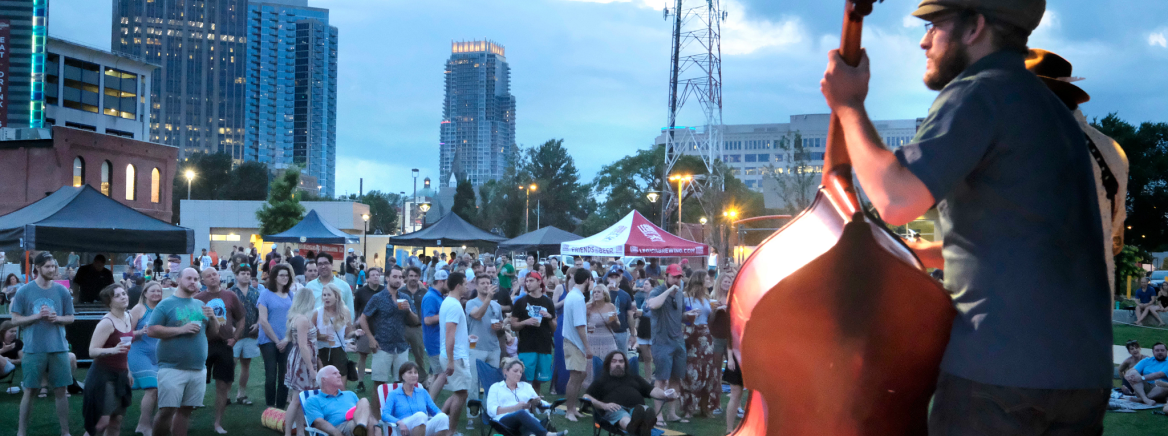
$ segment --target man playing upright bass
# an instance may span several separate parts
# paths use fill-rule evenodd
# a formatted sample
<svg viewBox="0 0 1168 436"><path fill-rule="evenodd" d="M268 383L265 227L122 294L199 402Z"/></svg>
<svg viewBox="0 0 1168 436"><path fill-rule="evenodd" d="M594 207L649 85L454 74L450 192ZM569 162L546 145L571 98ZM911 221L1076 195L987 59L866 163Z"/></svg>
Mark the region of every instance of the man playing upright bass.
<svg viewBox="0 0 1168 436"><path fill-rule="evenodd" d="M1017 434L1100 434L1112 375L1108 288L1100 216L1091 161L1083 134L1068 108L1024 65L1028 36L1038 25L1046 8L1043 0L923 0L913 15L926 20L927 32L920 44L928 60L924 82L940 93L911 143L892 153L885 147L864 108L869 76L867 56L852 68L833 50L821 87L829 106L839 118L858 181L884 221L903 226L936 205L942 242L913 244L926 267L942 267L957 313L944 357L928 425L930 435Z"/></svg>

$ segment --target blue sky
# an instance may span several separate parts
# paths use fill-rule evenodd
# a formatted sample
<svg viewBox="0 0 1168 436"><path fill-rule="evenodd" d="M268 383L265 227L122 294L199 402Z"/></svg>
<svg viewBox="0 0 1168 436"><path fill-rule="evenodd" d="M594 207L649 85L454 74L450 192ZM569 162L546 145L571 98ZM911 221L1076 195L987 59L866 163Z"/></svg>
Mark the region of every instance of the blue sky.
<svg viewBox="0 0 1168 436"><path fill-rule="evenodd" d="M563 138L586 182L600 167L649 144L665 124L671 24L661 17L666 0L439 0L417 1L361 0L309 0L309 5L331 9L331 23L339 28L338 142L337 193L356 192L359 178L365 177L365 190L410 191L412 184L409 168L420 167L422 175L437 178L438 141L443 95L443 69L453 40L491 39L505 46L512 73L512 92L517 100L517 143L530 147L552 138ZM723 119L726 124L786 122L790 115L828 111L818 88L828 50L838 46L843 1L722 0L728 16L723 26ZM1087 79L1076 83L1093 96L1082 108L1089 118L1113 112L1132 122L1168 120L1168 1L1136 0L1121 2L1049 1L1047 13L1029 45L1054 51L1074 63L1074 75ZM872 61L872 82L867 107L875 119L923 117L935 95L920 83L925 61L918 44L924 33L921 21L909 16L917 1L889 0L877 5L866 23L864 41ZM109 49L111 0L50 0L50 35ZM683 113L678 125L697 124L698 119Z"/></svg>

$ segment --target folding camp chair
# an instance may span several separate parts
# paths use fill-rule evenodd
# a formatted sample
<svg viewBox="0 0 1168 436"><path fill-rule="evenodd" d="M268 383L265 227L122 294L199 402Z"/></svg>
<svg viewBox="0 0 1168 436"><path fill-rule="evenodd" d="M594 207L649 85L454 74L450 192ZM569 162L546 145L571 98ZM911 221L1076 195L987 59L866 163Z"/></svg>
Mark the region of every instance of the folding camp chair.
<svg viewBox="0 0 1168 436"><path fill-rule="evenodd" d="M322 390L316 389L318 390L301 391L299 395L302 416L304 414L305 410L303 406L309 398L321 394ZM327 433L312 426L312 422L307 422L307 417L305 414L306 427L303 434L306 436L329 436ZM389 427L380 421L376 426L382 428L384 434L384 430ZM286 417L285 421L285 425L293 425ZM397 434L395 429L395 435Z"/></svg>
<svg viewBox="0 0 1168 436"><path fill-rule="evenodd" d="M490 387L496 383L504 380L502 371L480 360L475 359L480 385L483 391L482 400L468 400L468 408L476 409L483 425L479 428L481 436L486 436L492 430L497 434L503 436L523 436L491 418L485 409L486 398L489 394ZM539 407L546 415L550 421L551 410L564 403L565 399L559 399L548 405Z"/></svg>
<svg viewBox="0 0 1168 436"><path fill-rule="evenodd" d="M379 402L378 404L384 407L389 393L395 390L401 386L401 383L397 382L390 384L388 383L379 385L376 389L376 394ZM385 428L391 428L392 432L391 436L400 436L400 432L395 424L381 421ZM415 388L421 388L421 383L415 383Z"/></svg>
<svg viewBox="0 0 1168 436"><path fill-rule="evenodd" d="M600 417L600 413L593 409L591 402L580 398L580 409L581 413L591 414L594 422L593 432L594 436L599 436L605 431L610 436L625 436L628 434L617 425L611 424ZM595 380L604 374L603 362L600 356L593 356L593 376ZM639 366L637 356L628 357L627 368L632 374L639 375Z"/></svg>

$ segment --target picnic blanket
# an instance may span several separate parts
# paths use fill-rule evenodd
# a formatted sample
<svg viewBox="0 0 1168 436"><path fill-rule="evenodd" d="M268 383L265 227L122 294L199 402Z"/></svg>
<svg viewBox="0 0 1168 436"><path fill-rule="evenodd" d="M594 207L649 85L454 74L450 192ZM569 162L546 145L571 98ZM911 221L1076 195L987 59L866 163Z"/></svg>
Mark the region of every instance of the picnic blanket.
<svg viewBox="0 0 1168 436"><path fill-rule="evenodd" d="M1108 411L1121 412L1133 412L1138 410L1157 409L1165 407L1163 403L1158 403L1154 405L1147 405L1141 402L1135 402L1127 400L1124 394L1117 389L1111 391L1109 402Z"/></svg>

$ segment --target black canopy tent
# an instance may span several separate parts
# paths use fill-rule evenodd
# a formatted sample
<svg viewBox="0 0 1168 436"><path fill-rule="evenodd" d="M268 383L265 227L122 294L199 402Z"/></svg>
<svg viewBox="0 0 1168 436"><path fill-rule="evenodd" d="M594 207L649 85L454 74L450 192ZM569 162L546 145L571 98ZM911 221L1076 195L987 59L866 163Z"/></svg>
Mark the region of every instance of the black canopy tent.
<svg viewBox="0 0 1168 436"><path fill-rule="evenodd" d="M290 229L274 235L264 235L264 242L308 243L319 244L355 244L360 243L360 238L342 231L322 219L315 210L310 210L302 220Z"/></svg>
<svg viewBox="0 0 1168 436"><path fill-rule="evenodd" d="M494 245L507 239L477 228L454 213L449 213L430 226L418 231L391 237L389 243L396 245L422 247L471 245L475 246Z"/></svg>
<svg viewBox="0 0 1168 436"><path fill-rule="evenodd" d="M559 254L561 243L571 241L583 239L583 237L567 231L562 230L553 226L548 226L543 228L524 234L500 243L498 247L499 251L519 252L538 251L541 255L548 254Z"/></svg>
<svg viewBox="0 0 1168 436"><path fill-rule="evenodd" d="M0 250L41 250L128 253L150 252L165 253L192 253L195 245L193 230L173 225L141 213L102 194L87 184L80 187L63 187L45 198L6 215L0 217Z"/></svg>
<svg viewBox="0 0 1168 436"><path fill-rule="evenodd" d="M78 187L63 187L47 197L16 211L0 217L0 250L23 250L27 253L33 250L120 253L191 253L196 245L193 230L173 225L141 213L102 194L89 185ZM89 358L88 348L92 334L106 309L93 304L80 304L75 307L75 321L66 327L66 336L80 362L87 362ZM25 274L32 265L27 261ZM57 277L64 276L63 268Z"/></svg>

